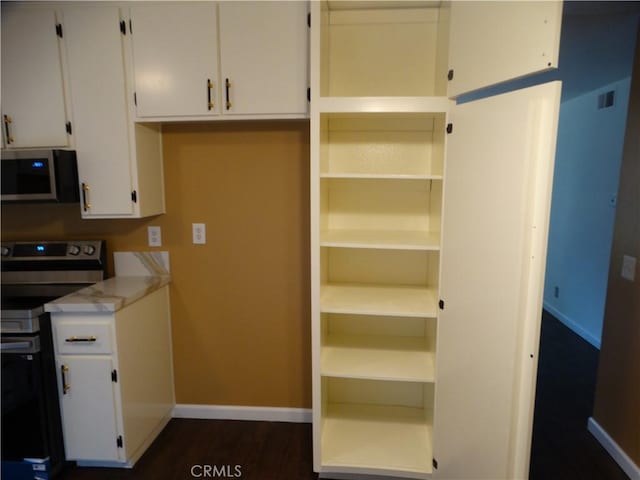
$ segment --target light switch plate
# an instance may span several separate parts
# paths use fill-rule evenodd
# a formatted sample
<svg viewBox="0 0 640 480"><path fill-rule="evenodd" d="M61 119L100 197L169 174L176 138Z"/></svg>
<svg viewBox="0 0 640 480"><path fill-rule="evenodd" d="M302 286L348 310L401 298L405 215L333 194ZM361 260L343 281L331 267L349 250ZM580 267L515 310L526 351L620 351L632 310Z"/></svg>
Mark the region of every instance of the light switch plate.
<svg viewBox="0 0 640 480"><path fill-rule="evenodd" d="M159 247L162 245L161 232L161 227L157 226L148 226L148 245L154 247Z"/></svg>
<svg viewBox="0 0 640 480"><path fill-rule="evenodd" d="M206 244L206 227L204 223L192 223L193 239L193 244Z"/></svg>
<svg viewBox="0 0 640 480"><path fill-rule="evenodd" d="M634 282L635 280L635 274L637 261L636 257L629 256L624 254L623 258L621 276L625 279Z"/></svg>

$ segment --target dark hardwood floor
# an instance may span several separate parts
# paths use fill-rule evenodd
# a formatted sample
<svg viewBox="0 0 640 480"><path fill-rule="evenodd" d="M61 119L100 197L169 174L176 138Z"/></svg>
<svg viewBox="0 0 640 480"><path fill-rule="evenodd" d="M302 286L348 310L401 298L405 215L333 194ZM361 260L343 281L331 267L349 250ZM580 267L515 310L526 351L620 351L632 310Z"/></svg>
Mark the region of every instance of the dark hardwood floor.
<svg viewBox="0 0 640 480"><path fill-rule="evenodd" d="M195 478L206 478L204 468L217 469L218 476L209 478L240 478L246 480L311 480L317 478L312 469L311 426L307 424L173 419L132 470L69 467L60 475L59 480L187 480ZM592 411L598 355L598 351L580 338L551 316L545 313L543 321L530 476L530 480L628 480L625 474L586 430L587 419Z"/></svg>
<svg viewBox="0 0 640 480"><path fill-rule="evenodd" d="M592 415L599 351L577 335L548 313L544 312L542 325L530 471L530 480L628 480L627 476L586 429L588 418Z"/></svg>

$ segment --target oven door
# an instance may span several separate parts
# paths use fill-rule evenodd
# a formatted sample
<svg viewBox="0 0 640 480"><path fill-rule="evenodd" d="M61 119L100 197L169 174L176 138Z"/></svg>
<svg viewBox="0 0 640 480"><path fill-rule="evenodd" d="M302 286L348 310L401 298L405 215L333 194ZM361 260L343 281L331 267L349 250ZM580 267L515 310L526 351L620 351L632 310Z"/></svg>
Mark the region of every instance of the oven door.
<svg viewBox="0 0 640 480"><path fill-rule="evenodd" d="M21 479L50 478L61 469L64 459L64 453L55 369L50 319L47 313L38 318L40 331L36 333L2 335L0 355L2 368L1 383L2 396L1 401L1 466L2 478Z"/></svg>
<svg viewBox="0 0 640 480"><path fill-rule="evenodd" d="M20 460L31 457L42 458L48 457L47 438L46 411L42 391L43 373L39 334L31 336L3 336L1 342L1 392L2 430L1 447L2 460Z"/></svg>

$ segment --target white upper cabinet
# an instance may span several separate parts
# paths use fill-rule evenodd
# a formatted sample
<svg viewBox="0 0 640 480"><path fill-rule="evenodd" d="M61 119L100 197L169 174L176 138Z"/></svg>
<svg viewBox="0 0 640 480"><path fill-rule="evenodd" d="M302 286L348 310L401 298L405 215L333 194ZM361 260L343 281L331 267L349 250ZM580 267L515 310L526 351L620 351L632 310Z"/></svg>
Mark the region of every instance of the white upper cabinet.
<svg viewBox="0 0 640 480"><path fill-rule="evenodd" d="M136 114L139 121L146 119L163 120L192 120L234 118L303 118L307 115L308 61L308 33L307 18L308 6L306 2L205 2L192 2L136 4L131 7L134 72L137 103Z"/></svg>
<svg viewBox="0 0 640 480"><path fill-rule="evenodd" d="M215 2L189 2L185 3L148 4L136 3L131 8L133 39L133 54L135 62L135 86L138 117L206 116L217 115L220 110L220 92L218 78L217 14Z"/></svg>
<svg viewBox="0 0 640 480"><path fill-rule="evenodd" d="M65 40L67 49L72 107L76 123L74 132L80 179L83 187L83 210L84 215L117 214L129 215L134 211L131 199L132 186L129 171L129 144L127 122L127 105L121 34L119 26L121 20L118 7L71 6L64 9Z"/></svg>
<svg viewBox="0 0 640 480"><path fill-rule="evenodd" d="M1 87L4 143L6 147L61 147L68 146L69 142L66 126L67 119L65 109L61 55L54 7L37 7L17 5L7 2L2 2L2 35L1 56L2 76Z"/></svg>
<svg viewBox="0 0 640 480"><path fill-rule="evenodd" d="M75 124L74 135L82 193L82 218L129 218L158 214L164 212L161 145L159 127L133 123L133 95L129 87L127 66L130 62L126 31L127 19L122 16L119 7L110 5L68 4L63 10L71 98Z"/></svg>
<svg viewBox="0 0 640 480"><path fill-rule="evenodd" d="M306 114L308 78L307 71L308 34L307 17L308 7L306 2L220 2L220 12L221 76L224 114L264 114L268 115L289 114Z"/></svg>
<svg viewBox="0 0 640 480"><path fill-rule="evenodd" d="M560 99L560 81L545 84L456 106L449 114L453 129L447 140L440 289L444 309L439 314L433 449L438 464L434 477L445 479L471 479L526 478L528 474L531 426L534 401L541 304L558 112Z"/></svg>
<svg viewBox="0 0 640 480"><path fill-rule="evenodd" d="M449 75L448 96L453 98L461 94L506 81L558 67L559 46L562 17L562 1L513 1L497 2L475 1L456 1L451 3L449 53Z"/></svg>

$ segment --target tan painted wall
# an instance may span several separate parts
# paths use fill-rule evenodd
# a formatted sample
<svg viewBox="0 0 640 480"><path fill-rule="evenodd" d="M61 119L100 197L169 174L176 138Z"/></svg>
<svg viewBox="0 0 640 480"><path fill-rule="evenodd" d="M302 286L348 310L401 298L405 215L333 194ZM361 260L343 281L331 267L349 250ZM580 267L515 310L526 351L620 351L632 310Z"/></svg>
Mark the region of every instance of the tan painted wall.
<svg viewBox="0 0 640 480"><path fill-rule="evenodd" d="M310 408L311 402L309 256L309 130L307 121L284 121L280 122L239 122L167 125L163 132L167 214L140 220L80 220L79 206L37 205L2 206L2 239L105 238L110 253L117 250L153 250L146 245L148 224L162 227L162 249L170 251L172 272L171 297L177 403L267 406ZM191 244L192 222L206 223L207 245Z"/></svg>
<svg viewBox="0 0 640 480"><path fill-rule="evenodd" d="M635 282L627 281L620 276L623 255L630 255L640 259L640 41L640 34L636 50L619 190L604 320L602 341L594 410L594 418L636 464L640 466L640 262L637 267Z"/></svg>

